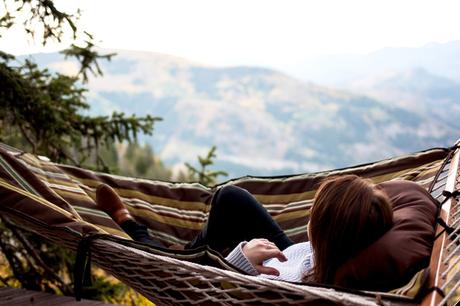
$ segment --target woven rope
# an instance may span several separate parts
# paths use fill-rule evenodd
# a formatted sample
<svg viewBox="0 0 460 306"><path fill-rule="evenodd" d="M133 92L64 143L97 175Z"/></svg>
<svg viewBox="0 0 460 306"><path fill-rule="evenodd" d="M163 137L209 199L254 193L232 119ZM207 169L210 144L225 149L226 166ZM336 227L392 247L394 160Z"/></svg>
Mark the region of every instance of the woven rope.
<svg viewBox="0 0 460 306"><path fill-rule="evenodd" d="M249 276L208 266L204 266L194 263L182 261L174 258L152 254L140 250L117 244L111 241L95 240L93 247L93 260L102 268L109 271L156 303L161 304L200 304L206 301L222 304L234 305L239 304L279 304L283 303L296 304L303 304L307 302L318 300L327 300L343 305L378 305L376 298L341 292L331 289L301 285ZM392 301L392 305L412 305L409 299L405 300ZM181 292L181 299L176 296L170 297L170 292ZM227 283L235 287L226 289L221 283ZM193 287L196 280L201 284L200 288ZM141 280L132 282L133 279ZM106 259L110 257L110 262Z"/></svg>

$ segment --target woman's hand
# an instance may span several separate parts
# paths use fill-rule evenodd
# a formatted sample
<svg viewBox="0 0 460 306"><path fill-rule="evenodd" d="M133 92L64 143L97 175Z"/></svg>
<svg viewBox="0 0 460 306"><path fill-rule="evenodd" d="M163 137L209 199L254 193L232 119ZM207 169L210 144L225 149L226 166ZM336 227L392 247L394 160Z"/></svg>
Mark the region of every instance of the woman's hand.
<svg viewBox="0 0 460 306"><path fill-rule="evenodd" d="M272 258L276 258L282 262L287 261L287 259L283 253L279 249L275 244L266 239L253 239L245 244L242 249L243 253L249 261L259 273L272 275L279 276L279 271L273 268L263 266L264 261Z"/></svg>

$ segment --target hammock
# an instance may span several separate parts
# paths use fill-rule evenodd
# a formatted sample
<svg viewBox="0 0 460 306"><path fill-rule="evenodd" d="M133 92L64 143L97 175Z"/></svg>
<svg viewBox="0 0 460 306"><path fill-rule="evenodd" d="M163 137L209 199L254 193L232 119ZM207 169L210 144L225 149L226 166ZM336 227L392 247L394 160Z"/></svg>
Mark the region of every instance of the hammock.
<svg viewBox="0 0 460 306"><path fill-rule="evenodd" d="M388 302L392 305L434 305L443 304L452 297L460 286L459 255L459 238L456 234L460 229L458 208L459 192L459 143L450 148L437 148L377 162L343 169L306 174L272 177L244 177L228 181L212 188L193 183L175 183L131 178L95 172L67 165L53 163L46 158L26 153L6 145L0 144L0 215L18 226L38 234L58 244L77 251L75 290L78 296L81 292L81 286L88 274L90 260L159 305L196 304L300 304L381 305ZM217 252L205 247L196 250L174 251L166 248L171 244L185 244L200 231L206 221L213 193L224 185L236 185L248 190L263 204L285 232L295 242L305 241L307 219L317 183L326 176L351 173L370 178L375 182L394 180L408 180L416 182L428 190L442 204L429 268L419 271L406 285L389 292L380 292L327 287L316 284L289 283L246 275L228 263ZM149 228L149 232L164 248L155 248L132 240L103 212L96 209L95 202L95 188L103 182L116 190L133 216Z"/></svg>

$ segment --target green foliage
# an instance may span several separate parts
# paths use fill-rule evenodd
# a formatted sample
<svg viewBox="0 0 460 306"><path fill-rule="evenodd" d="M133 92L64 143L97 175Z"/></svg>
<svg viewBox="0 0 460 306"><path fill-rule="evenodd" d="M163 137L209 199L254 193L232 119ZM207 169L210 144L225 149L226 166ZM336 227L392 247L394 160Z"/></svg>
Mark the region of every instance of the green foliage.
<svg viewBox="0 0 460 306"><path fill-rule="evenodd" d="M162 163L160 159L155 156L153 149L150 145L144 144L143 146L136 142L132 142L130 143L113 143L112 145L104 146L100 151L100 156L104 161L110 172L121 175L133 177L138 177L162 180L171 180L172 176L172 171Z"/></svg>
<svg viewBox="0 0 460 306"><path fill-rule="evenodd" d="M68 26L72 32L73 37L76 38L77 34L77 28L75 24L79 17L80 13L78 10L75 14L64 13L55 7L53 0L18 0L12 1L4 0L4 5L5 13L0 19L0 29L4 30L8 29L18 22L23 22L23 28L25 32L35 39L36 38L35 33L41 33L42 37L38 39L44 45L50 40L54 40L61 41ZM20 16L26 14L25 20L21 20Z"/></svg>
<svg viewBox="0 0 460 306"><path fill-rule="evenodd" d="M68 280L74 260L73 254L65 249L61 249L52 244L45 242L36 235L29 233L25 233L5 219L0 219L0 249L8 262L11 269L12 275L2 281L7 285L14 285L14 280L18 281L21 287L32 290L37 290L52 293L59 293L69 295L73 292Z"/></svg>
<svg viewBox="0 0 460 306"><path fill-rule="evenodd" d="M219 170L209 170L206 168L214 164L214 160L213 159L217 157L216 152L216 146L213 146L210 150L205 157L198 156L198 161L200 165L198 169L194 167L188 163L185 164L189 171L190 177L189 175L189 180L198 182L206 186L211 186L216 184L219 176L228 176L227 172Z"/></svg>
<svg viewBox="0 0 460 306"><path fill-rule="evenodd" d="M46 69L39 69L36 65L27 59L23 65L17 66L11 66L11 56L3 54L0 64L0 125L2 129L0 133L0 140L5 141L14 138L23 138L33 153L45 155L58 162L70 162L76 165L83 165L91 156L95 161L99 170L108 170L103 161L98 154L102 144L135 140L140 132L147 134L151 134L153 130L153 123L162 119L150 116L139 118L134 115L128 117L121 113L114 112L111 117L101 116L93 117L82 114L83 110L87 110L89 106L85 100L84 94L87 90L78 85L77 78L58 73L52 74Z"/></svg>
<svg viewBox="0 0 460 306"><path fill-rule="evenodd" d="M101 55L96 51L94 49L94 44L92 41L92 35L85 33L90 39L85 40L86 46L82 47L72 44L70 48L66 49L61 52L65 55L65 58L72 57L76 58L80 62L81 66L79 72L82 77L84 82L88 82L88 75L87 71L89 71L95 76L102 76L103 74L98 63L98 59L104 59L110 61L112 57L116 55L115 53Z"/></svg>
<svg viewBox="0 0 460 306"><path fill-rule="evenodd" d="M69 31L74 42L69 48L62 52L66 57L74 57L80 62L80 66L79 76L81 76L84 82L88 81L88 70L95 76L103 75L97 61L100 59L110 60L115 54L108 54L100 55L95 49L94 37L86 31L79 31L77 24L80 14L79 10L72 14L64 12L57 8L52 0L3 0L4 4L5 14L0 17L0 37L2 37L2 33L10 28L16 23L22 23L24 31L34 40L39 41L43 45L50 41L54 41L61 42ZM76 40L84 35L86 37L83 41L84 45L80 47ZM38 33L42 37L37 37Z"/></svg>
<svg viewBox="0 0 460 306"><path fill-rule="evenodd" d="M155 157L152 147L146 144L143 147L136 143L131 143L127 145L123 155L120 156L119 169L120 174L128 176L151 178L163 180L170 180L172 175L172 171L166 167L164 165L159 159Z"/></svg>

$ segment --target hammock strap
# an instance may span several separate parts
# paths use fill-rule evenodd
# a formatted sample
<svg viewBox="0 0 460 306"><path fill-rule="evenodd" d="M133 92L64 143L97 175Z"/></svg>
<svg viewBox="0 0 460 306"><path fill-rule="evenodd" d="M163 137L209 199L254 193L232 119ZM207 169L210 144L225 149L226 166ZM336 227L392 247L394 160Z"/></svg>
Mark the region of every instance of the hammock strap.
<svg viewBox="0 0 460 306"><path fill-rule="evenodd" d="M444 190L442 193L443 196L445 197L443 201L439 203L439 207L441 208L443 204L445 204L449 199L458 197L459 195L460 197L460 189L457 189L451 192L447 190Z"/></svg>
<svg viewBox="0 0 460 306"><path fill-rule="evenodd" d="M440 225L444 229L435 236L435 240L441 236L445 232L447 232L451 239L453 240L457 238L457 237L460 233L460 228L455 229L457 228L448 225L441 217L438 217L436 221L438 225ZM454 198L456 198L460 196L460 188L455 190L451 192L446 190L443 191L442 195L445 197L443 201L439 203L439 210L449 199ZM457 244L460 244L460 241L457 241Z"/></svg>
<svg viewBox="0 0 460 306"><path fill-rule="evenodd" d="M456 228L448 225L442 218L438 217L436 221L439 226L443 227L443 230L436 235L435 240L439 238L440 236L446 232L451 240L456 240L457 237L460 233L460 228ZM460 243L460 241L456 241L457 245L459 245Z"/></svg>
<svg viewBox="0 0 460 306"><path fill-rule="evenodd" d="M419 297L417 297L417 300L423 300L423 299L434 291L440 295L443 299L446 295L445 292L440 288L436 286L435 286L428 288L424 290L422 295Z"/></svg>
<svg viewBox="0 0 460 306"><path fill-rule="evenodd" d="M90 247L91 243L94 239L99 238L106 235L104 234L94 233L90 233L83 236L78 245L77 253L74 268L74 292L76 300L80 301L82 297L84 287L92 286L91 273L91 251Z"/></svg>

